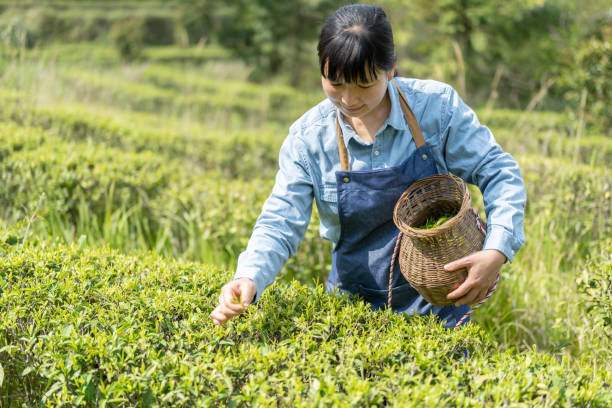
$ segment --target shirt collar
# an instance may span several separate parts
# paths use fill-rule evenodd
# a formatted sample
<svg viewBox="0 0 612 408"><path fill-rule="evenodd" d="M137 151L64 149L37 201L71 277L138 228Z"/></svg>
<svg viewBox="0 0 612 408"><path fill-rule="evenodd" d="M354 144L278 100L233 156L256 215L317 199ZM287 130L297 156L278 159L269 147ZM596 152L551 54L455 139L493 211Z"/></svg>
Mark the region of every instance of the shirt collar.
<svg viewBox="0 0 612 408"><path fill-rule="evenodd" d="M398 91L393 84L394 80L388 82L388 92L390 97L391 105L390 113L382 128L383 131L388 125L398 130L406 130L408 129L400 103ZM351 126L347 124L340 113L340 112L336 107L336 114L339 115L339 120L343 135L344 142L347 146L351 138L355 138L357 135Z"/></svg>
<svg viewBox="0 0 612 408"><path fill-rule="evenodd" d="M391 110L388 118L386 123L391 126L398 130L408 130L408 126L404 117L403 110L401 109L400 98L399 94L394 84L396 80L392 79L394 80L388 82L388 91L390 96L391 104Z"/></svg>

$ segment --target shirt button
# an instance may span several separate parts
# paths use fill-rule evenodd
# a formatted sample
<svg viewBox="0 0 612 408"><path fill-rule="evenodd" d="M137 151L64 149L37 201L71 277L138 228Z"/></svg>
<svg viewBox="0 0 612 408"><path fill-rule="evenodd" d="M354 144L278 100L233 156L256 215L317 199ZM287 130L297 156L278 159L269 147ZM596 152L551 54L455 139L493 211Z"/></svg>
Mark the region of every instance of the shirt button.
<svg viewBox="0 0 612 408"><path fill-rule="evenodd" d="M428 156L425 154L422 155L422 160L427 160Z"/></svg>
<svg viewBox="0 0 612 408"><path fill-rule="evenodd" d="M380 153L377 149L374 153L377 157Z"/></svg>
<svg viewBox="0 0 612 408"><path fill-rule="evenodd" d="M349 177L344 177L343 181L346 183L348 183L350 181Z"/></svg>

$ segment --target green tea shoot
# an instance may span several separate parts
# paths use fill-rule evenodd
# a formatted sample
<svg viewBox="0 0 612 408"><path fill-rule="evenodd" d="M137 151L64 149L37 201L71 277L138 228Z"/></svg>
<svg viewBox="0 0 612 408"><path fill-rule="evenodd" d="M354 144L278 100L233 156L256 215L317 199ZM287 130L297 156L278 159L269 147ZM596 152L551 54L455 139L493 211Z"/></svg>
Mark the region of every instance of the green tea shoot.
<svg viewBox="0 0 612 408"><path fill-rule="evenodd" d="M439 217L429 217L423 225L415 227L417 229L432 229L440 226L446 222L447 221L453 218L456 214L447 213Z"/></svg>

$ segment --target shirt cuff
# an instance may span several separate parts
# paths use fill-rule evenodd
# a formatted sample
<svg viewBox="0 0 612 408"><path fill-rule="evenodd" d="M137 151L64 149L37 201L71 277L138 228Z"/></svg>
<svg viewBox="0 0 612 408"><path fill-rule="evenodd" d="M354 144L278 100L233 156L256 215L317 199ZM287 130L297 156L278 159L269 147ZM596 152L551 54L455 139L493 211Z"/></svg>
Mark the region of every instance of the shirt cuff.
<svg viewBox="0 0 612 408"><path fill-rule="evenodd" d="M494 249L503 253L511 264L518 249L518 248L513 247L512 242L513 244L514 239L513 235L505 227L498 225L489 225L483 249Z"/></svg>
<svg viewBox="0 0 612 408"><path fill-rule="evenodd" d="M254 281L257 291L252 303L254 303L258 301L266 287L266 286L262 279L259 275L256 270L241 269L236 272L234 276L234 280L241 278L248 278Z"/></svg>

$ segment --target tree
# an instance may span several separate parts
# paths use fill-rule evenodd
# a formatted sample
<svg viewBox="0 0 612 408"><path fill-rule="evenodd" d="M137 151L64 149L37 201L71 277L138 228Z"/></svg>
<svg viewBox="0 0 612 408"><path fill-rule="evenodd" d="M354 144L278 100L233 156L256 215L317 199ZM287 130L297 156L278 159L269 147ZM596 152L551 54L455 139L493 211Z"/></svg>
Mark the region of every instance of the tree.
<svg viewBox="0 0 612 408"><path fill-rule="evenodd" d="M248 64L253 66L252 79L260 80L266 77L276 75L286 68L290 73L290 82L296 86L302 78L302 69L307 58L312 58L314 48L308 49L307 44L312 44L316 39L320 28L327 16L345 2L338 0L296 0L288 1L266 0L227 0L221 4L210 2L189 2L184 5L180 14L184 25L191 28L187 30L191 39L198 36L193 34L198 30L214 37L218 43L231 50ZM200 21L201 27L196 29L195 21Z"/></svg>

